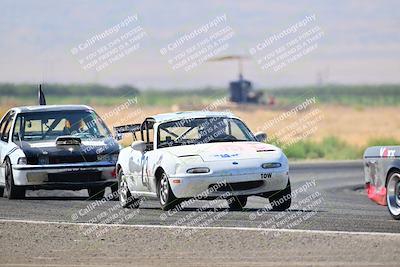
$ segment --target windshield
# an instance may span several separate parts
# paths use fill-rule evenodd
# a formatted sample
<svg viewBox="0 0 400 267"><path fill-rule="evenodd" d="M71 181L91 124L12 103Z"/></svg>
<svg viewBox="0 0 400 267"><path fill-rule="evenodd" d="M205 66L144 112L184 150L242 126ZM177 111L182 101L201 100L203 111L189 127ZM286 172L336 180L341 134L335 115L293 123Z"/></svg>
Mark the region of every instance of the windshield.
<svg viewBox="0 0 400 267"><path fill-rule="evenodd" d="M98 115L94 111L88 110L77 110L75 111L58 111L42 112L22 113L17 116L13 133L13 141L25 141L54 140L60 136L75 136L81 138L82 140L93 139L101 139L111 135L107 127Z"/></svg>
<svg viewBox="0 0 400 267"><path fill-rule="evenodd" d="M244 123L237 119L217 117L212 118L199 118L176 121L160 124L158 128L158 148L184 145L208 143L221 142L256 141L253 135Z"/></svg>

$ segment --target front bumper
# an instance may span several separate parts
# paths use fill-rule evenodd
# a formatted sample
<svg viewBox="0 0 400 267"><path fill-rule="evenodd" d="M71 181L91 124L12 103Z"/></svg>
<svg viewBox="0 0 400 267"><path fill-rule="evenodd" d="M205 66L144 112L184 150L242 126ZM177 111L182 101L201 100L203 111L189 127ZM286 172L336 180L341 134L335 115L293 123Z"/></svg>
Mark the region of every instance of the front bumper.
<svg viewBox="0 0 400 267"><path fill-rule="evenodd" d="M69 189L74 190L85 189L93 187L105 187L110 186L116 183L115 174L115 164L108 162L89 162L85 163L54 164L48 165L12 165L15 186L24 186L28 189Z"/></svg>
<svg viewBox="0 0 400 267"><path fill-rule="evenodd" d="M367 182L365 187L368 198L380 205L387 206L386 191L386 187L382 186L381 188L378 188L371 184Z"/></svg>
<svg viewBox="0 0 400 267"><path fill-rule="evenodd" d="M207 198L212 198L224 196L228 191L230 196L236 196L265 195L269 193L279 191L285 189L289 180L289 175L287 170L280 172L271 172L269 177L262 179L260 172L253 173L222 175L194 174L172 175L169 176L169 182L172 191L177 198L184 198L201 197L207 195Z"/></svg>

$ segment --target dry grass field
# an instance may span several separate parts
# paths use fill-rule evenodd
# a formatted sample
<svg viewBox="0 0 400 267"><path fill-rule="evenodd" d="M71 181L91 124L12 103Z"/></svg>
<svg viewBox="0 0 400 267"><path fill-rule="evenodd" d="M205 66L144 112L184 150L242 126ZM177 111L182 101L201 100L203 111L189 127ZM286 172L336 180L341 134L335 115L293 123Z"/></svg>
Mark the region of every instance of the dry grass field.
<svg viewBox="0 0 400 267"><path fill-rule="evenodd" d="M305 138L315 141L320 141L325 137L334 136L350 144L361 146L366 145L369 140L381 138L393 138L400 139L400 113L398 108L394 107L385 107L355 108L347 106L319 105L310 109L291 116L270 127L265 127L265 124L286 112L285 110L269 110L265 108L245 107L230 107L229 110L244 120L252 131L263 130L267 132L269 136L273 136L281 129L298 121L303 122L302 118L313 109L318 109L322 119L315 123L315 131ZM127 123L139 122L145 118L153 114L176 111L177 107L142 107L127 109L105 120L109 126ZM95 108L101 116L106 115L113 108L100 106ZM227 110L223 108L219 110Z"/></svg>
<svg viewBox="0 0 400 267"><path fill-rule="evenodd" d="M290 110L290 108L282 109L272 109L266 106L219 106L216 110L229 110L244 120L254 133L259 130L266 131L270 138L277 136L280 138L286 135L290 132L297 131L296 135L301 135L302 132L308 132L302 138L297 140L306 140L318 142L327 137L333 136L350 145L357 147L362 147L367 145L372 139L393 138L400 140L400 113L397 107L393 106L361 107L343 106L324 104L313 104L306 109L295 114L290 115L275 124L268 126L269 122L281 116ZM118 125L141 122L145 117L160 113L188 110L201 110L205 106L187 106L183 107L175 106L171 107L163 106L140 106L130 105L128 108L118 111L118 106L109 106L99 105L94 107L110 127ZM3 104L0 108L0 113L3 114L9 108L13 106L13 102L6 105ZM307 116L318 110L318 119L312 116ZM125 146L129 141L129 139L124 139Z"/></svg>

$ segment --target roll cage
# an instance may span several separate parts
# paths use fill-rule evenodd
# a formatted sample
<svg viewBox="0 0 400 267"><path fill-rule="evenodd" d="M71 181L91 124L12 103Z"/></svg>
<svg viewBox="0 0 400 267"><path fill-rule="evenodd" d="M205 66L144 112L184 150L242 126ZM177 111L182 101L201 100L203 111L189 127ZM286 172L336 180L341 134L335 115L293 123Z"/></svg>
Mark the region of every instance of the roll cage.
<svg viewBox="0 0 400 267"><path fill-rule="evenodd" d="M133 142L134 141L138 141L139 139L137 133L140 132L140 140L144 141L146 144L146 150L153 150L154 146L154 139L153 141L154 136L150 133L154 128L155 121L153 117L148 117L141 123L125 125L117 126L114 127L115 134L115 138L118 140L122 140L122 134L127 133L132 133Z"/></svg>

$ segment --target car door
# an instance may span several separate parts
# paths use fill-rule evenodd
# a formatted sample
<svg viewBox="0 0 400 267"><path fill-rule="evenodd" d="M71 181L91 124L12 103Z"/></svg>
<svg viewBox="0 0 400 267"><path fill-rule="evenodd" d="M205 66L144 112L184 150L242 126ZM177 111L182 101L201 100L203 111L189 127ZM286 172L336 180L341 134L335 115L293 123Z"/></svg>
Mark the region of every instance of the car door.
<svg viewBox="0 0 400 267"><path fill-rule="evenodd" d="M8 143L11 131L12 121L12 120L14 116L14 111L9 111L3 118L0 123L0 184L3 185L5 184L5 167L4 163L5 157L8 154L9 150L9 143Z"/></svg>
<svg viewBox="0 0 400 267"><path fill-rule="evenodd" d="M154 122L155 121L150 118L145 120L142 127L142 140L145 141L146 145L146 149L143 155L143 159L141 167L141 181L143 188L146 192L151 192L152 185L150 184L152 172L151 169L151 164L154 153Z"/></svg>
<svg viewBox="0 0 400 267"><path fill-rule="evenodd" d="M129 157L129 177L131 178L130 183L130 188L135 189L131 191L145 192L149 192L149 186L146 165L147 167L149 153L152 149L152 141L151 143L152 138L149 138L150 130L151 127L146 119L141 126L141 138L146 144L146 148L144 152L139 151L131 149Z"/></svg>
<svg viewBox="0 0 400 267"><path fill-rule="evenodd" d="M133 190L131 191L140 191L140 192L145 190L143 185L142 182L142 169L144 158L144 153L141 152L133 149L132 148L129 154L129 170L128 177L130 178L128 182L130 186Z"/></svg>

